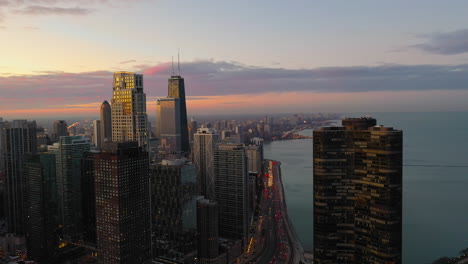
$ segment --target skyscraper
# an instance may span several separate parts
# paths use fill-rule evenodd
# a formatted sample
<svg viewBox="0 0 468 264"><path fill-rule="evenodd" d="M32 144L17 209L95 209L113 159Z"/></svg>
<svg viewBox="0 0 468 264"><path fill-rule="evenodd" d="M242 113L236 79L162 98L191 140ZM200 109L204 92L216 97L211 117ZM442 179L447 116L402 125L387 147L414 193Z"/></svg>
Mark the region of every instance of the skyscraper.
<svg viewBox="0 0 468 264"><path fill-rule="evenodd" d="M185 263L192 262L196 251L196 244L194 238L196 235L197 222L196 215L196 201L198 196L196 192L196 178L194 165L184 160L163 160L160 164L150 165L152 208L153 250L153 257L165 257L181 261Z"/></svg>
<svg viewBox="0 0 468 264"><path fill-rule="evenodd" d="M57 142L59 141L61 136L68 136L68 126L66 121L62 120L57 120L54 122L53 129L52 140L53 142Z"/></svg>
<svg viewBox="0 0 468 264"><path fill-rule="evenodd" d="M198 241L198 258L200 264L210 264L217 263L218 258L219 254L219 248L218 219L218 207L216 202L205 199L199 199L197 202L197 219Z"/></svg>
<svg viewBox="0 0 468 264"><path fill-rule="evenodd" d="M62 239L69 242L75 242L83 240L82 207L82 188L81 184L82 170L82 162L85 152L90 151L90 140L82 136L66 136L61 138L59 142L54 145L54 149L50 148L49 153L56 155L57 179L57 191L59 222L62 226Z"/></svg>
<svg viewBox="0 0 468 264"><path fill-rule="evenodd" d="M243 248L247 247L249 214L248 187L247 156L243 145L231 144L220 144L214 152L215 197L215 200L218 204L219 220L219 235L223 238L233 239L242 241Z"/></svg>
<svg viewBox="0 0 468 264"><path fill-rule="evenodd" d="M101 145L105 142L111 142L112 140L112 118L111 120L112 115L111 108L110 104L106 101L105 101L101 104L100 113L100 123L101 129L100 127L101 135Z"/></svg>
<svg viewBox="0 0 468 264"><path fill-rule="evenodd" d="M103 151L95 156L96 219L98 256L98 264L131 264L136 263L147 264L151 263L151 235L150 212L150 186L148 153L142 150L136 142L114 142L104 144Z"/></svg>
<svg viewBox="0 0 468 264"><path fill-rule="evenodd" d="M214 130L207 128L200 128L194 136L194 140L193 155L195 166L197 178L198 190L206 199L214 199L215 174L214 173L214 151L219 138L218 134Z"/></svg>
<svg viewBox="0 0 468 264"><path fill-rule="evenodd" d="M184 79L178 75L174 75L169 78L168 83L168 98L177 98L180 100L179 107L180 118L181 140L181 147L183 152L190 152L190 145L188 131L187 109L186 108L185 88Z"/></svg>
<svg viewBox="0 0 468 264"><path fill-rule="evenodd" d="M101 134L101 121L99 120L93 120L93 135L92 140L93 138L93 144L98 148L100 148L103 141L102 140L103 138Z"/></svg>
<svg viewBox="0 0 468 264"><path fill-rule="evenodd" d="M180 107L180 98L164 98L162 99L158 99L156 104L157 126L157 136L160 140L160 148L164 150L169 153L180 153L182 150L181 136Z"/></svg>
<svg viewBox="0 0 468 264"><path fill-rule="evenodd" d="M51 256L56 245L57 210L56 197L56 159L54 154L40 153L42 154L28 154L25 156L24 169L24 176L25 182L24 186L25 194L26 233L27 241L28 255L31 259L39 261L44 261Z"/></svg>
<svg viewBox="0 0 468 264"><path fill-rule="evenodd" d="M85 152L82 160L81 179L81 196L82 200L81 205L83 232L83 239L84 243L89 245L96 246L96 203L95 180L95 173L94 164L95 156L100 152L95 150L91 150L90 152Z"/></svg>
<svg viewBox="0 0 468 264"><path fill-rule="evenodd" d="M146 96L143 90L143 75L131 73L132 72L116 72L114 74L112 106L111 108L112 116L112 141L118 142L135 141L146 150L147 148L149 135L148 134L148 125L146 109Z"/></svg>
<svg viewBox="0 0 468 264"><path fill-rule="evenodd" d="M377 120L370 118L351 118L343 120L343 127L326 127L314 131L314 253L315 263L369 263L374 264L381 263L394 264L401 263L402 241L402 131L380 126L375 127Z"/></svg>
<svg viewBox="0 0 468 264"><path fill-rule="evenodd" d="M8 226L9 232L19 235L25 235L24 216L24 178L23 174L24 156L27 153L35 154L37 150L36 121L29 122L25 120L15 120L11 122L4 122L3 135L3 154L5 162L6 186L6 214L8 222Z"/></svg>
<svg viewBox="0 0 468 264"><path fill-rule="evenodd" d="M198 127L197 122L194 118L195 117L192 117L189 126L189 140L190 144L193 144L194 140L194 135L197 131Z"/></svg>
<svg viewBox="0 0 468 264"><path fill-rule="evenodd" d="M5 170L5 162L3 154L4 150L3 143L4 145L3 141L4 125L3 118L0 117L0 172L4 172Z"/></svg>

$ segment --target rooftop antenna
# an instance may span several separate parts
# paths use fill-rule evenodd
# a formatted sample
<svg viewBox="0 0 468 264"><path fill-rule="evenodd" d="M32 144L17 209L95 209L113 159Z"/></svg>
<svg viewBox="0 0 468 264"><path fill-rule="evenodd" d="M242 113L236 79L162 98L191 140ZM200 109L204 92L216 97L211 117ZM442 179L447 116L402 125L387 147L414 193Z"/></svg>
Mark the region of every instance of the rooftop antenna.
<svg viewBox="0 0 468 264"><path fill-rule="evenodd" d="M180 59L179 48L178 50L178 71L180 77Z"/></svg>
<svg viewBox="0 0 468 264"><path fill-rule="evenodd" d="M174 59L172 55L172 76L174 76Z"/></svg>

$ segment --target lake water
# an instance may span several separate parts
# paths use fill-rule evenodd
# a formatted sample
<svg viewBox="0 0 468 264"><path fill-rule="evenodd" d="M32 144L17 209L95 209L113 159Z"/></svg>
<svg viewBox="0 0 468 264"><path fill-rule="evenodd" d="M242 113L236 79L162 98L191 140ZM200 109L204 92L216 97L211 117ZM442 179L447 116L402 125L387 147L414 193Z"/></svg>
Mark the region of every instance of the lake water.
<svg viewBox="0 0 468 264"><path fill-rule="evenodd" d="M405 166L403 172L403 264L425 264L443 256L457 256L459 251L468 247L468 117L468 112L447 112L443 113L375 113L371 116L376 118L379 124L404 130L404 164L417 166ZM305 249L311 250L313 246L313 217L312 213L313 195L312 140L291 140L287 141L276 141L265 145L265 158L281 161L283 181L285 189L289 215ZM303 134L311 135L313 130L304 130ZM366 115L351 114L345 115L356 117ZM437 165L441 167L425 167L425 165ZM452 166L467 166L467 167L450 167Z"/></svg>

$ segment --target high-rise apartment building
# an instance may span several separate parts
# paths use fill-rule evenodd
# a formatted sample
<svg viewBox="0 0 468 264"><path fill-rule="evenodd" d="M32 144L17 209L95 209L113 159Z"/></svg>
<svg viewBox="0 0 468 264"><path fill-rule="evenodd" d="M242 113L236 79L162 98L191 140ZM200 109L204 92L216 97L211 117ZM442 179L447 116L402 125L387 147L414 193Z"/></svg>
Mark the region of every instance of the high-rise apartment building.
<svg viewBox="0 0 468 264"><path fill-rule="evenodd" d="M95 156L96 223L97 233L98 264L147 264L151 263L151 235L150 212L150 186L148 153L142 150L136 142L104 143L102 152Z"/></svg>
<svg viewBox="0 0 468 264"><path fill-rule="evenodd" d="M83 136L65 136L60 138L59 142L55 143L53 147L49 148L49 153L56 155L56 163L57 171L56 176L59 222L62 226L62 239L68 242L77 242L83 240L82 205L82 188L81 184L82 172L82 162L85 152L90 151L90 140Z"/></svg>
<svg viewBox="0 0 468 264"><path fill-rule="evenodd" d="M168 83L168 98L177 98L180 100L179 105L180 120L181 138L181 146L182 152L190 152L190 145L188 131L188 124L187 113L185 93L185 87L184 78L178 75L174 75L169 78Z"/></svg>
<svg viewBox="0 0 468 264"><path fill-rule="evenodd" d="M102 143L101 126L101 121L99 120L93 120L93 132L92 143L98 148L100 148Z"/></svg>
<svg viewBox="0 0 468 264"><path fill-rule="evenodd" d="M401 263L402 243L402 131L376 125L376 120L371 118L351 118L342 120L343 127L325 127L314 131L314 253L315 263L345 263L396 264Z"/></svg>
<svg viewBox="0 0 468 264"><path fill-rule="evenodd" d="M110 104L106 101L105 101L101 104L100 113L100 124L101 139L100 141L102 145L105 142L111 142L112 140L112 113Z"/></svg>
<svg viewBox="0 0 468 264"><path fill-rule="evenodd" d="M146 109L146 96L143 90L143 75L129 72L114 72L113 92L112 105L111 109L112 115L112 141L117 142L135 141L146 150L147 148L149 136L148 131L148 125Z"/></svg>
<svg viewBox="0 0 468 264"><path fill-rule="evenodd" d="M25 219L24 208L25 208L24 199L24 177L23 173L24 159L24 155L28 153L35 154L37 151L36 121L29 122L25 120L15 120L11 122L4 122L2 134L3 154L6 178L6 214L9 232L21 235L25 235L25 227L24 223Z"/></svg>
<svg viewBox="0 0 468 264"><path fill-rule="evenodd" d="M219 139L219 135L213 130L209 128L200 128L194 136L193 155L195 166L197 179L198 189L199 193L207 199L214 199L215 174L214 173L214 151L216 147L217 143Z"/></svg>
<svg viewBox="0 0 468 264"><path fill-rule="evenodd" d="M28 255L29 258L37 261L46 261L53 253L53 251L57 245L56 236L57 221L56 186L56 157L52 154L42 153L40 154L29 154L25 155L24 170L25 211L26 219L25 218Z"/></svg>
<svg viewBox="0 0 468 264"><path fill-rule="evenodd" d="M196 201L198 197L196 190L196 178L194 165L185 160L163 160L161 163L152 165L150 167L152 207L152 213L153 257L164 257L188 263L192 263L196 255L196 244L194 240L196 233L197 225L196 220Z"/></svg>
<svg viewBox="0 0 468 264"><path fill-rule="evenodd" d="M54 142L58 142L62 136L68 136L68 125L66 121L62 120L56 120L53 125L53 129L52 140Z"/></svg>
<svg viewBox="0 0 468 264"><path fill-rule="evenodd" d="M182 152L181 131L180 98L163 98L157 100L156 106L157 126L157 136L160 140L160 149L168 154L173 153L178 153Z"/></svg>
<svg viewBox="0 0 468 264"><path fill-rule="evenodd" d="M231 144L220 144L214 152L215 200L218 204L219 221L219 233L220 237L229 239L242 240L243 249L247 246L249 217L248 185L247 156L243 145Z"/></svg>
<svg viewBox="0 0 468 264"><path fill-rule="evenodd" d="M194 136L197 131L198 127L197 121L192 117L189 126L189 140L190 144L193 144L194 140Z"/></svg>

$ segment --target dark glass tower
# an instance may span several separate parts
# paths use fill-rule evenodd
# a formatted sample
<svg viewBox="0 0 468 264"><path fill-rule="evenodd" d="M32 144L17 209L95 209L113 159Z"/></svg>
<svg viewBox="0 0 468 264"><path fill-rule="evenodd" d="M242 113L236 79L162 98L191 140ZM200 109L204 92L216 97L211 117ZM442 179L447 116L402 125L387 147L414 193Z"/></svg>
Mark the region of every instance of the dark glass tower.
<svg viewBox="0 0 468 264"><path fill-rule="evenodd" d="M218 204L219 222L219 233L220 237L230 239L241 240L244 248L246 248L248 236L249 207L248 196L248 179L247 156L243 145L231 144L220 144L214 152L214 175L216 175L214 187L215 191L215 200Z"/></svg>
<svg viewBox="0 0 468 264"><path fill-rule="evenodd" d="M67 128L68 130L68 126L66 121L62 120L57 120L54 122L53 129L53 133L52 138L53 142L58 142L62 136L68 136L69 134Z"/></svg>
<svg viewBox="0 0 468 264"><path fill-rule="evenodd" d="M343 127L325 127L314 131L314 253L315 263L368 263L375 264L379 263L392 264L401 263L402 245L402 131L380 126L375 127L377 120L370 118L343 119Z"/></svg>
<svg viewBox="0 0 468 264"><path fill-rule="evenodd" d="M28 122L25 120L15 120L11 122L4 122L3 135L3 155L5 162L6 186L6 214L8 222L8 226L9 232L19 235L25 235L24 216L24 179L23 175L24 155L28 153L35 154L37 150L36 121Z"/></svg>
<svg viewBox="0 0 468 264"><path fill-rule="evenodd" d="M168 81L168 98L179 98L180 100L179 104L180 110L179 109L180 117L181 139L181 144L182 152L190 152L190 146L188 130L188 124L186 104L184 79L180 76L174 74Z"/></svg>
<svg viewBox="0 0 468 264"><path fill-rule="evenodd" d="M218 258L219 254L219 248L218 223L218 206L216 202L205 199L199 199L197 202L197 214L198 246L198 255L199 263L206 264L217 263Z"/></svg>
<svg viewBox="0 0 468 264"><path fill-rule="evenodd" d="M149 162L148 153L142 150L136 142L104 143L102 152L95 155L94 163L95 171L96 211L97 244L98 252L98 264L131 264L136 263L147 264L151 263L151 235L150 212L150 193Z"/></svg>
<svg viewBox="0 0 468 264"><path fill-rule="evenodd" d="M56 182L56 165L55 154L27 154L25 157L24 169L25 189L25 197L26 231L28 255L33 260L45 262L47 258L51 256L57 243L56 236L57 219Z"/></svg>
<svg viewBox="0 0 468 264"><path fill-rule="evenodd" d="M197 199L195 169L193 164L186 163L182 160L163 160L160 164L150 165L152 208L153 250L153 257L164 257L186 262L191 262L196 255L196 244L194 240L196 233L197 224L196 213L196 197Z"/></svg>

